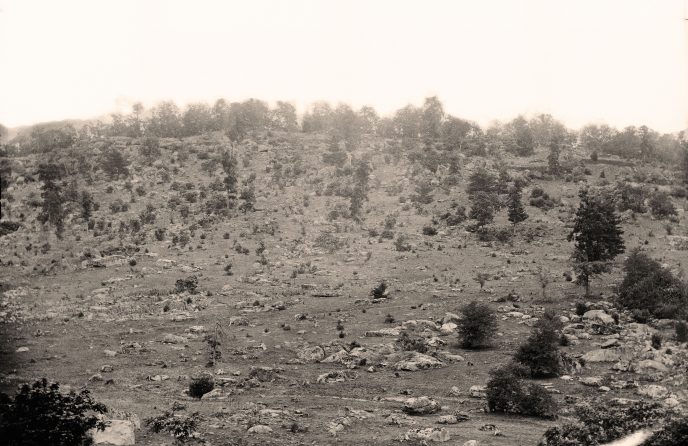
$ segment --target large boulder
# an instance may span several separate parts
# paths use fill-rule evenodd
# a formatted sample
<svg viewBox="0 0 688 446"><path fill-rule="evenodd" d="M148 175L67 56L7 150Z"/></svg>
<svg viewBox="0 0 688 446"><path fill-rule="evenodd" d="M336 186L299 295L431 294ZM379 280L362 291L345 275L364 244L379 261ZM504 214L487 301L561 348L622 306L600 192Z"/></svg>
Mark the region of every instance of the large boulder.
<svg viewBox="0 0 688 446"><path fill-rule="evenodd" d="M100 444L118 446L135 445L135 426L133 422L128 420L110 420L108 425L104 431L92 431L93 444Z"/></svg>
<svg viewBox="0 0 688 446"><path fill-rule="evenodd" d="M620 354L612 350L608 349L597 349L588 352L581 357L586 362L592 363L601 362L618 362L621 358Z"/></svg>
<svg viewBox="0 0 688 446"><path fill-rule="evenodd" d="M403 404L402 411L410 415L423 415L432 414L440 411L441 407L440 403L426 396L416 397L407 399Z"/></svg>
<svg viewBox="0 0 688 446"><path fill-rule="evenodd" d="M450 440L450 436L446 429L430 428L418 428L409 430L405 435L405 440L410 441L419 441L424 443L427 442L446 442Z"/></svg>
<svg viewBox="0 0 688 446"><path fill-rule="evenodd" d="M443 366L443 363L439 360L431 356L416 352L411 352L404 358L397 362L394 366L394 370L405 371L415 371L433 368L439 368Z"/></svg>
<svg viewBox="0 0 688 446"><path fill-rule="evenodd" d="M307 347L300 349L297 353L298 358L304 361L313 363L322 361L326 356L324 349L320 346L313 346L311 347Z"/></svg>
<svg viewBox="0 0 688 446"><path fill-rule="evenodd" d="M645 396L655 399L663 398L667 397L669 393L666 387L654 384L649 385L638 387L637 394Z"/></svg>
<svg viewBox="0 0 688 446"><path fill-rule="evenodd" d="M613 325L615 322L613 317L609 315L603 310L590 310L583 314L583 319L588 321L597 323L605 325Z"/></svg>

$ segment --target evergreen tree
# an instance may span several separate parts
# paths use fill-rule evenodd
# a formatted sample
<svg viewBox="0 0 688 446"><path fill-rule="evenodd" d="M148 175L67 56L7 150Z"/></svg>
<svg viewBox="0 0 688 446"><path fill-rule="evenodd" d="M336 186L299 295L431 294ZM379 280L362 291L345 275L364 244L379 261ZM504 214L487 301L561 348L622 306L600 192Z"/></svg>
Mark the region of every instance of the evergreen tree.
<svg viewBox="0 0 688 446"><path fill-rule="evenodd" d="M526 220L528 216L523 206L521 198L521 191L518 187L513 187L510 191L507 198L508 220L513 223L514 228L519 223Z"/></svg>
<svg viewBox="0 0 688 446"><path fill-rule="evenodd" d="M622 237L623 231L620 226L620 219L615 212L613 202L601 195L594 195L586 188L579 192L580 202L573 229L566 239L574 242L574 250L572 259L580 281L585 287L587 296L589 292L589 282L591 276L610 271L610 262L619 254L625 252L625 245Z"/></svg>
<svg viewBox="0 0 688 446"><path fill-rule="evenodd" d="M235 155L229 152L224 152L222 158L222 167L225 174L224 182L228 197L230 207L234 207L234 202L237 197L238 190L237 187L239 178L238 165L238 161Z"/></svg>
<svg viewBox="0 0 688 446"><path fill-rule="evenodd" d="M41 195L43 199L41 211L38 216L38 220L43 224L48 223L55 227L56 236L61 240L64 229L64 217L65 213L64 206L65 199L60 182L63 173L58 165L51 163L40 165L38 171L39 178L43 183Z"/></svg>
<svg viewBox="0 0 688 446"><path fill-rule="evenodd" d="M561 369L560 355L558 349L558 345L560 337L558 333L561 324L554 314L550 312L546 312L543 317L537 321L529 337L519 348L514 357L516 361L529 368L532 377L537 378L549 377L558 375Z"/></svg>
<svg viewBox="0 0 688 446"><path fill-rule="evenodd" d="M354 172L354 186L352 194L350 198L350 217L355 220L360 220L364 202L369 199L367 198L368 190L368 184L371 168L368 162L362 160L357 163Z"/></svg>
<svg viewBox="0 0 688 446"><path fill-rule="evenodd" d="M481 192L476 192L470 196L471 204L471 208L469 212L469 218L472 219L477 220L478 226L483 226L493 221L495 209L497 207L498 197L495 193Z"/></svg>

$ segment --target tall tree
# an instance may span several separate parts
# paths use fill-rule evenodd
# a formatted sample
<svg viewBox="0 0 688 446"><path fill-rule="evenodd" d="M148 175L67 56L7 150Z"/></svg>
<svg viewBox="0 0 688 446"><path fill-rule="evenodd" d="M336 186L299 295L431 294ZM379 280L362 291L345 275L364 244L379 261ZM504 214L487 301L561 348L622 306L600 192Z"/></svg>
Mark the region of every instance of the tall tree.
<svg viewBox="0 0 688 446"><path fill-rule="evenodd" d="M178 137L182 135L182 119L177 105L171 101L165 101L160 103L151 110L151 115L147 123L147 130L151 135L161 137Z"/></svg>
<svg viewBox="0 0 688 446"><path fill-rule="evenodd" d="M525 221L529 217L525 210L522 203L521 191L520 188L514 186L510 190L507 199L508 219L513 225L515 230L516 225L521 222Z"/></svg>
<svg viewBox="0 0 688 446"><path fill-rule="evenodd" d="M620 226L620 218L615 212L615 208L609 197L602 194L594 194L586 188L579 192L580 202L575 219L574 226L566 240L574 242L574 251L572 255L572 260L581 282L585 287L586 296L589 295L589 284L591 276L607 272L611 269L611 261L619 254L624 252L625 248L623 237L623 231Z"/></svg>
<svg viewBox="0 0 688 446"><path fill-rule="evenodd" d="M436 96L425 98L421 114L421 133L424 139L433 140L440 138L441 133L441 128L445 115L442 103Z"/></svg>
<svg viewBox="0 0 688 446"><path fill-rule="evenodd" d="M271 127L281 130L288 131L295 131L298 127L296 108L291 103L280 101L278 101L275 108L270 111L270 115Z"/></svg>
<svg viewBox="0 0 688 446"><path fill-rule="evenodd" d="M39 180L43 183L42 188L42 196L43 200L41 210L38 216L38 220L43 224L48 223L54 226L56 235L61 240L64 230L64 220L65 212L64 207L65 199L60 182L63 176L63 171L59 166L53 163L39 164L38 173Z"/></svg>

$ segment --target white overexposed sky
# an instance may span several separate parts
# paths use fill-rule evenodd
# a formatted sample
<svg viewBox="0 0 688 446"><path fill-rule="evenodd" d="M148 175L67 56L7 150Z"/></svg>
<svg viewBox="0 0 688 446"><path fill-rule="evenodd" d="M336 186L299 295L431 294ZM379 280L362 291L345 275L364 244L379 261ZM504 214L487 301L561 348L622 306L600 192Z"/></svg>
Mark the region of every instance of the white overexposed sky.
<svg viewBox="0 0 688 446"><path fill-rule="evenodd" d="M221 96L233 101L254 97L268 101L290 100L301 110L314 100L343 101L356 106L371 105L386 115L410 102L420 105L425 96L438 95L449 113L485 124L494 119L509 119L520 113L551 113L574 128L592 121L620 126L645 124L665 133L688 128L688 17L684 0L253 0L231 1L183 0L0 0L0 122L11 127L49 120L96 117L128 106L139 99L148 107L163 99L174 99L179 105L198 100L211 102Z"/></svg>

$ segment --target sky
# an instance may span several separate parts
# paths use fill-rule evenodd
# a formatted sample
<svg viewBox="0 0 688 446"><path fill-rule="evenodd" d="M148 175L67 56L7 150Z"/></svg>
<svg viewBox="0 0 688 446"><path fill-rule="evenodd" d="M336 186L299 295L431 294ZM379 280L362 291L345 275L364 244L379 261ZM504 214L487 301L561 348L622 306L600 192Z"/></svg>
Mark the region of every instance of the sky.
<svg viewBox="0 0 688 446"><path fill-rule="evenodd" d="M493 120L508 120L519 114L550 113L573 128L597 121L620 127L645 124L661 132L674 132L688 127L688 0L263 0L223 1L197 0L0 0L0 123L10 127L51 120L91 118L129 109L136 100L149 107L162 100L173 100L181 106L194 101L212 102L220 97L235 101L253 97L267 101L288 100L301 111L315 100L374 106L383 115L411 103L420 105L425 97L438 95L448 113L485 124Z"/></svg>

